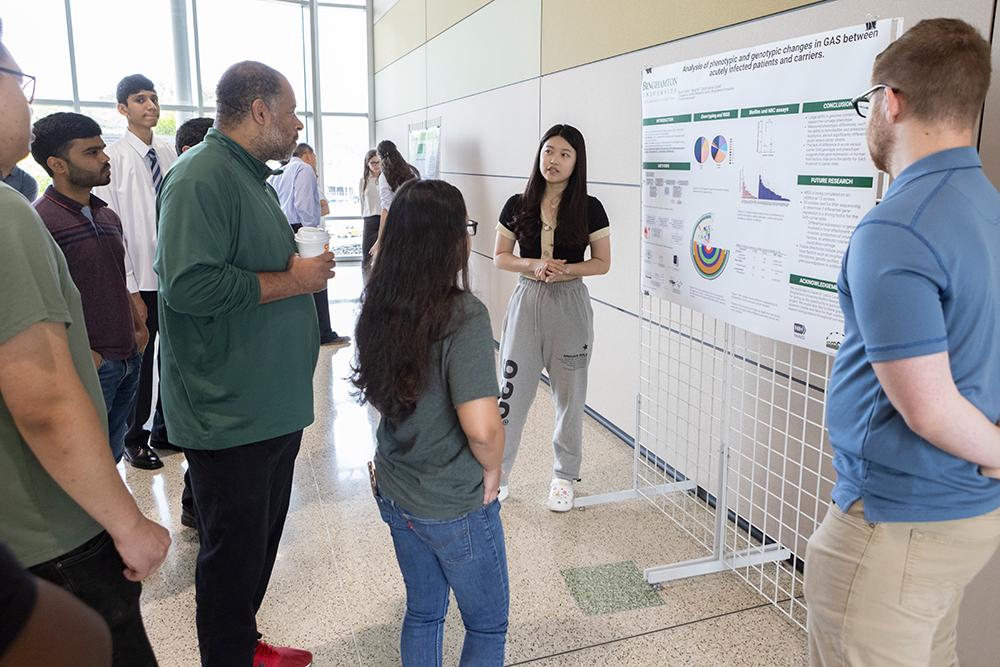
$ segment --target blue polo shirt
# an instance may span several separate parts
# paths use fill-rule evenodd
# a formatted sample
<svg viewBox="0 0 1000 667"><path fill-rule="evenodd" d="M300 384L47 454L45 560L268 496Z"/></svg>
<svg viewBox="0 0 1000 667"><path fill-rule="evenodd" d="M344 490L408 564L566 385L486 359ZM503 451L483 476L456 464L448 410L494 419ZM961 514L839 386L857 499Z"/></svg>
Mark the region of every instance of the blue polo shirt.
<svg viewBox="0 0 1000 667"><path fill-rule="evenodd" d="M947 454L912 432L882 390L871 364L948 351L953 378L961 394L995 423L1000 415L1000 195L983 173L976 149L969 147L937 152L907 167L891 185L881 203L864 217L852 237L838 277L839 300L845 317L845 339L835 361L828 389L827 422L838 476L832 498L844 512L861 498L868 521L938 521L978 516L1000 507L1000 482L979 475L977 465Z"/></svg>

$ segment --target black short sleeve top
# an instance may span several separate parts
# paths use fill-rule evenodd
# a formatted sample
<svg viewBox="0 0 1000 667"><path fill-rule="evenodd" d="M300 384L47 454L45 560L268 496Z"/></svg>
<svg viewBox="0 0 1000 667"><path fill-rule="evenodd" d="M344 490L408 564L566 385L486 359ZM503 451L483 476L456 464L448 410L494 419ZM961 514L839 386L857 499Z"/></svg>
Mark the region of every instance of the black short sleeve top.
<svg viewBox="0 0 1000 667"><path fill-rule="evenodd" d="M503 236L518 243L521 258L541 259L543 252L543 243L541 231L542 223L540 217L531 218L528 223L539 227L539 233L532 235L532 239L520 238L512 228L514 219L519 209L522 194L517 194L509 198L500 213L497 231ZM588 196L588 221L589 243L610 236L610 223L604 207L596 197ZM565 260L568 264L583 262L586 246L572 246L554 243L551 249L551 258Z"/></svg>

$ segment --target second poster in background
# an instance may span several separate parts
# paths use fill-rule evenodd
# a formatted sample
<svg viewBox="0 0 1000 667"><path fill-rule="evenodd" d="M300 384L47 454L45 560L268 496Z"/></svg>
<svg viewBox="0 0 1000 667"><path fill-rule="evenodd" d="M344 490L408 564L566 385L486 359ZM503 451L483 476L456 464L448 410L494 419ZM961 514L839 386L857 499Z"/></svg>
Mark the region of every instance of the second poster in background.
<svg viewBox="0 0 1000 667"><path fill-rule="evenodd" d="M835 286L841 258L857 221L874 205L884 177L872 166L867 149L866 122L853 109L850 99L868 88L873 60L900 32L902 20L894 18L645 70L642 80L642 289L648 293L669 299L764 336L832 354L840 347L843 327Z"/></svg>

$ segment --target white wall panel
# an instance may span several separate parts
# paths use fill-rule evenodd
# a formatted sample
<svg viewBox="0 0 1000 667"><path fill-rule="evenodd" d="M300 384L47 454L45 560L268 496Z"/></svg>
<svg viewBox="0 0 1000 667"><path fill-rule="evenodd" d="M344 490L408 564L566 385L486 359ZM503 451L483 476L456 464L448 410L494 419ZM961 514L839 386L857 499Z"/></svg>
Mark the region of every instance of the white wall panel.
<svg viewBox="0 0 1000 667"><path fill-rule="evenodd" d="M469 217L480 222L478 235L473 239L473 249L492 258L495 242L495 229L500 211L507 198L516 193L523 191L526 183L525 179L501 177L486 177L473 175L451 174L442 174L442 178L457 187L463 193Z"/></svg>
<svg viewBox="0 0 1000 667"><path fill-rule="evenodd" d="M416 49L375 74L375 116L376 120L415 110L423 110L427 104L427 93L426 45Z"/></svg>
<svg viewBox="0 0 1000 667"><path fill-rule="evenodd" d="M635 403L638 385L639 363L638 347L639 335L639 319L634 316L592 301L595 326L594 350L589 371L588 395L587 404L628 434L634 437L636 425Z"/></svg>
<svg viewBox="0 0 1000 667"><path fill-rule="evenodd" d="M427 118L423 109L382 120L377 121L375 125L375 137L376 143L386 139L394 142L405 158L408 153L408 133L410 125L422 122Z"/></svg>
<svg viewBox="0 0 1000 667"><path fill-rule="evenodd" d="M588 184L588 193L601 200L611 223L612 267L608 274L586 279L591 296L635 314L639 313L639 268L640 254L639 246L640 228L640 189L635 187Z"/></svg>
<svg viewBox="0 0 1000 667"><path fill-rule="evenodd" d="M428 104L437 104L538 76L540 72L540 0L495 0L488 5L433 39L427 43L428 71L433 74L428 78Z"/></svg>
<svg viewBox="0 0 1000 667"><path fill-rule="evenodd" d="M538 116L540 79L534 79L428 108L428 118L441 118L442 126L441 171L513 176L527 176L539 138Z"/></svg>

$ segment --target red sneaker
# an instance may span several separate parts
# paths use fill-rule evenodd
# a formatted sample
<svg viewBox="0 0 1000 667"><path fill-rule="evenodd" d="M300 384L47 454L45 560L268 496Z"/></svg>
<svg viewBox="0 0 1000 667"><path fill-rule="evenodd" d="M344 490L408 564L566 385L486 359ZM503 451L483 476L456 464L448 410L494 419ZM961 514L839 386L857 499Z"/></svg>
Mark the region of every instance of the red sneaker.
<svg viewBox="0 0 1000 667"><path fill-rule="evenodd" d="M287 647L274 646L262 641L258 641L255 650L252 663L253 667L309 667L312 663L312 654L308 651Z"/></svg>

